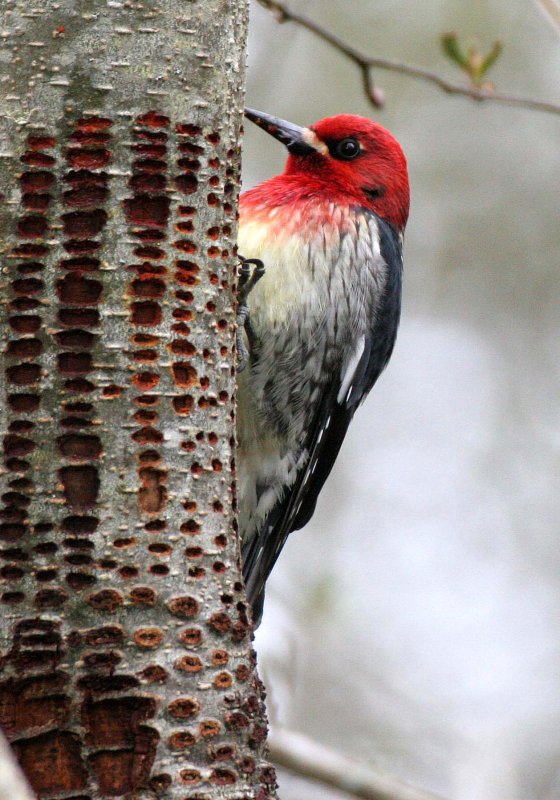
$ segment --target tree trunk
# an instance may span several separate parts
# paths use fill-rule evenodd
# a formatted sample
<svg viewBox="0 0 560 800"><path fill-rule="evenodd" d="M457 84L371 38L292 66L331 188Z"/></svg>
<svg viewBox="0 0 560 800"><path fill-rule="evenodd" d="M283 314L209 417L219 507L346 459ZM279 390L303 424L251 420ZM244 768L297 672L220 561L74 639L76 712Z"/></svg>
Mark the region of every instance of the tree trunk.
<svg viewBox="0 0 560 800"><path fill-rule="evenodd" d="M2 257L2 430L4 459L0 522L2 548L0 721L38 797L89 800L104 798L275 798L274 772L263 756L266 729L262 691L256 672L234 526L234 434L233 304L240 117L247 10L245 0L163 0L158 4L100 0L30 3L4 0L1 21L4 76L1 83L0 154Z"/></svg>

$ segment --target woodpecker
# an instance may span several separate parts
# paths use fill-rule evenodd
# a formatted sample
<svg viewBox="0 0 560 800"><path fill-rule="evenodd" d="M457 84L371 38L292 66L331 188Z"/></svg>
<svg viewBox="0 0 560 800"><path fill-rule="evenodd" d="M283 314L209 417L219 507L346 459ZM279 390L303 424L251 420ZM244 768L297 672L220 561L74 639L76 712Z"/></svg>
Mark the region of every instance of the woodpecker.
<svg viewBox="0 0 560 800"><path fill-rule="evenodd" d="M265 583L289 534L305 525L314 513L317 497L332 468L353 415L379 377L391 356L399 323L401 299L403 234L409 211L409 187L406 160L401 147L389 131L368 118L345 114L327 118L305 128L248 108L244 115L287 147L288 157L284 172L241 194L238 248L244 262L241 318L243 343L238 377L238 497L244 579L256 626L261 620ZM247 281L247 265L257 265Z"/></svg>

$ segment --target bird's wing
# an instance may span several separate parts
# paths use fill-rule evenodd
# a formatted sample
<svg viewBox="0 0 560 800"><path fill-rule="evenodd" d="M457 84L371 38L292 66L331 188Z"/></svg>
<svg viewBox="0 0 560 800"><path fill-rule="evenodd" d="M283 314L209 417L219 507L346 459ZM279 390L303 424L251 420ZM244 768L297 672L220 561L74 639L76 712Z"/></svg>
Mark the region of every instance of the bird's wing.
<svg viewBox="0 0 560 800"><path fill-rule="evenodd" d="M309 455L293 484L267 516L257 534L243 547L243 568L248 598L253 608L255 621L260 621L265 583L289 534L305 525L313 514L319 493L333 466L352 418L358 406L373 386L389 360L394 344L399 323L402 280L402 264L401 243L394 229L382 220L378 220L381 255L388 267L385 287L371 329L359 342L342 375L335 377L325 389L321 402L302 448Z"/></svg>

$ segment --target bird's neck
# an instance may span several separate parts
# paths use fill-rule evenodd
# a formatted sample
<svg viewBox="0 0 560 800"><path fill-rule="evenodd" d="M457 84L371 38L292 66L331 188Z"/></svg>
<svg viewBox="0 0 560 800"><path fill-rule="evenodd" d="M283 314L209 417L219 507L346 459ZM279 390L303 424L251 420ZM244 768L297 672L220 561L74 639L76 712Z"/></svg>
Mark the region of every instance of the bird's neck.
<svg viewBox="0 0 560 800"><path fill-rule="evenodd" d="M320 179L299 173L289 173L276 176L243 193L240 199L240 208L241 220L245 217L258 218L270 225L274 219L274 225L279 231L290 232L303 231L307 226L311 229L332 216L336 210L340 212L339 218L343 219L352 207L364 208L376 214L391 224L397 232L403 229L406 221L406 211L385 194L379 197L371 197L358 188L352 189L335 186Z"/></svg>
<svg viewBox="0 0 560 800"><path fill-rule="evenodd" d="M305 187L298 181L284 180L285 176L278 176L242 194L240 200L240 230L256 229L267 237L273 236L282 240L294 236L303 241L310 241L318 237L323 239L332 227L344 228L350 208L348 203L338 204L323 193L319 193L310 187Z"/></svg>
<svg viewBox="0 0 560 800"><path fill-rule="evenodd" d="M319 203L332 199L332 187L329 195L329 187L320 181L298 174L282 174L271 178L242 194L242 204L256 208L277 208L283 206L291 206L312 201Z"/></svg>

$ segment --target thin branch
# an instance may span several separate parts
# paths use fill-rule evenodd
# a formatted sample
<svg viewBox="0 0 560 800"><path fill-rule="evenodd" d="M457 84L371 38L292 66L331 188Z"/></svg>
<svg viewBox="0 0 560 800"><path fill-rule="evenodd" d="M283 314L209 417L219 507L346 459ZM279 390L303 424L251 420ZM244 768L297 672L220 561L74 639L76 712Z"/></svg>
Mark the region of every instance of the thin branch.
<svg viewBox="0 0 560 800"><path fill-rule="evenodd" d="M555 29L557 33L560 33L560 3L556 0L536 0L537 4L541 9L548 20Z"/></svg>
<svg viewBox="0 0 560 800"><path fill-rule="evenodd" d="M436 85L444 92L467 97L479 101L489 101L554 114L560 114L560 105L527 97L500 93L454 83L430 70L385 58L368 56L357 50L340 38L307 17L293 12L280 0L257 0L263 7L272 12L279 22L294 22L312 33L357 65L363 77L365 93L374 106L383 107L383 94L374 84L372 73L373 68L388 70Z"/></svg>
<svg viewBox="0 0 560 800"><path fill-rule="evenodd" d="M268 741L270 758L276 764L298 775L333 788L350 796L362 800L444 800L439 796L417 788L403 782L395 776L377 771L320 744L297 732L275 728L271 730Z"/></svg>

